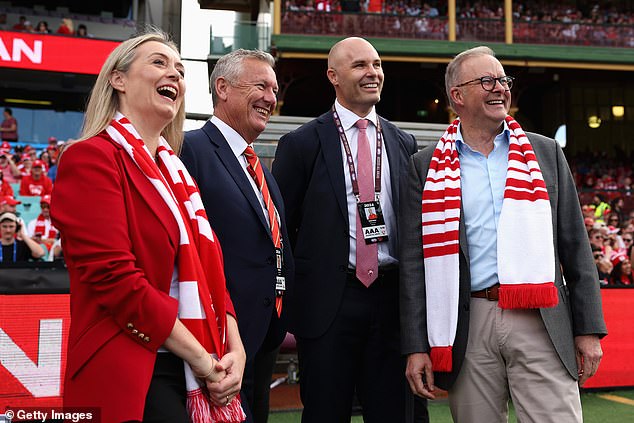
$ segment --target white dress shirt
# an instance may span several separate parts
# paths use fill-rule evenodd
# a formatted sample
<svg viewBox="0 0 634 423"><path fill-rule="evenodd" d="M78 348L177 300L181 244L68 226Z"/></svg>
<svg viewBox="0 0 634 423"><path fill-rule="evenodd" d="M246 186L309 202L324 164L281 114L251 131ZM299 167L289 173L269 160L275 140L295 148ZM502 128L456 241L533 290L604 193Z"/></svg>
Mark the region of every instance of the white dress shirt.
<svg viewBox="0 0 634 423"><path fill-rule="evenodd" d="M395 216L392 203L392 190L390 176L390 169L385 140L383 136L380 202L388 233L388 242L378 242L378 264L382 267L398 263L397 256L396 234L397 229ZM373 174L376 167L376 131L378 117L374 108L366 117L360 117L343 106L336 99L335 106L348 141L356 170L357 170L358 130L355 124L359 119L366 118L372 123L368 125L367 133L372 161ZM349 259L349 268L356 268L356 222L358 211L356 200L353 192L349 169L347 163L347 158L343 143L340 142L346 190L347 205L349 225L349 244L350 248Z"/></svg>
<svg viewBox="0 0 634 423"><path fill-rule="evenodd" d="M258 199L263 213L264 219L269 226L268 214L261 191L260 191L252 177L247 170L248 162L244 153L248 145L249 145L239 133L216 116L212 116L210 120L219 130L227 141L229 145L241 166L250 183L252 188Z"/></svg>

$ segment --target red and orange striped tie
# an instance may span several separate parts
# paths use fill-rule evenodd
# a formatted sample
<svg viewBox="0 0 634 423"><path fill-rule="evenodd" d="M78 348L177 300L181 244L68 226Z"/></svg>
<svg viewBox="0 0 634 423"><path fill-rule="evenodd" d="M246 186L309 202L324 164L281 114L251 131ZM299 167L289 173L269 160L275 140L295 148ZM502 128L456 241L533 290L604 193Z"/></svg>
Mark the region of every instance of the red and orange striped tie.
<svg viewBox="0 0 634 423"><path fill-rule="evenodd" d="M275 248L281 249L281 237L280 224L276 209L269 192L268 186L264 177L262 166L258 157L250 144L245 150L244 153L248 163L247 170L254 180L262 195L267 212L271 233ZM276 295L276 301L275 305L279 317L281 315L282 305L282 298L280 295Z"/></svg>

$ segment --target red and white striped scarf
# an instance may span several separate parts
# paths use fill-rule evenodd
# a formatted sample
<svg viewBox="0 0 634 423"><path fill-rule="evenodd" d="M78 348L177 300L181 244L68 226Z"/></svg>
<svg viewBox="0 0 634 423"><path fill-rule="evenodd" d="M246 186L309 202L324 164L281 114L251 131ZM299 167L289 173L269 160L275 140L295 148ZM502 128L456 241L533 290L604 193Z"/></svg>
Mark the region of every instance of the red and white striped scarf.
<svg viewBox="0 0 634 423"><path fill-rule="evenodd" d="M54 227L49 219L45 218L43 214L40 214L36 220L36 224L34 230L34 234L40 234L44 238L55 239L59 231ZM47 232L46 228L48 223L49 231Z"/></svg>
<svg viewBox="0 0 634 423"><path fill-rule="evenodd" d="M497 245L498 278L500 283L498 307L509 309L520 309L554 307L558 302L558 293L554 285L555 269L552 217L548 194L540 168L530 142L518 123L508 115L505 120L510 131L507 175L503 203L498 224ZM431 349L431 359L434 370L448 372L452 370L452 348L456 333L458 314L459 282L459 225L461 209L460 165L456 142L459 120L457 118L448 128L439 141L433 154L422 193L422 237L425 274L428 336Z"/></svg>
<svg viewBox="0 0 634 423"><path fill-rule="evenodd" d="M226 345L226 306L225 302L226 288L222 252L208 221L198 188L186 169L164 138L160 138L158 149L158 165L152 158L151 154L138 133L128 119L118 112L106 130L112 139L123 147L138 167L146 176L159 193L171 211L179 227L180 240L177 254L176 265L178 273L179 304L178 309L179 318L209 353L220 357L224 354ZM189 365L185 361L185 370L187 394L187 408L193 423L240 422L246 418L238 396L228 406L218 407L210 403L204 385L200 384Z"/></svg>

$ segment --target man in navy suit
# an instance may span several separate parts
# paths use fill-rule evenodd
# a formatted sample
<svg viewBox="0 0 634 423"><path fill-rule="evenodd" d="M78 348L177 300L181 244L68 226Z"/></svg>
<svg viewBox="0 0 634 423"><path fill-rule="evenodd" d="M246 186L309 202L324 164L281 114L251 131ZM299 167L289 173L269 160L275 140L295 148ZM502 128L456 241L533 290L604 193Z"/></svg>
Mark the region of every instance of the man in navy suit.
<svg viewBox="0 0 634 423"><path fill-rule="evenodd" d="M227 284L236 311L240 334L246 351L247 359L242 386L242 396L246 404L248 421L267 422L269 387L277 353L286 332L285 318L286 304L293 274L293 262L284 221L283 203L277 185L268 170L260 164L268 190L260 189L260 185L250 173L254 171L247 158L253 142L264 129L276 105L277 86L273 57L266 52L239 49L224 56L217 63L210 78L215 114L202 128L186 133L181 156L191 175L197 181L211 225L220 240L224 256ZM281 241L276 243L272 237L278 231Z"/></svg>
<svg viewBox="0 0 634 423"><path fill-rule="evenodd" d="M381 60L373 46L364 39L352 37L338 42L329 52L327 76L335 89L336 100L331 110L283 137L279 142L273 167L287 209L287 221L296 263L296 275L289 319L290 330L296 335L299 357L301 399L304 406L302 422L349 422L355 392L362 406L364 422L400 422L427 419L426 402L421 398L415 400L407 387L405 376L405 358L400 354L399 336L397 229L396 217L399 204L399 179L405 176L407 160L416 150L416 140L376 114L374 105L379 101L383 83ZM370 196L363 199L363 175L368 175ZM358 255L373 245L373 254ZM368 258L372 258L374 268L365 267Z"/></svg>

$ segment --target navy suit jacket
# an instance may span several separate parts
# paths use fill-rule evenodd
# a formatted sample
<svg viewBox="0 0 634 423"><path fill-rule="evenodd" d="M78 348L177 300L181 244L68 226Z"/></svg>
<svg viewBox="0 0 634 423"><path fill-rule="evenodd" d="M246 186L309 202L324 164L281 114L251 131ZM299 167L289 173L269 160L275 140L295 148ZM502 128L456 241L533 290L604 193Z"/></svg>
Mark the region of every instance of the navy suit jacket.
<svg viewBox="0 0 634 423"><path fill-rule="evenodd" d="M222 134L209 120L201 129L186 132L181 158L192 176L198 184L211 226L219 238L224 256L227 285L235 308L240 333L249 361L255 356L267 334L274 313L276 272L275 251L268 224L259 201L241 165ZM284 322L289 295L292 290L294 269L292 255L290 251L284 216L284 206L278 187L270 172L263 166L264 175L273 201L280 215L284 257L284 271L287 289L284 299L281 323L272 328L274 337L281 343L286 333Z"/></svg>
<svg viewBox="0 0 634 423"><path fill-rule="evenodd" d="M346 281L349 257L349 225L345 181L340 139L331 111L280 138L272 171L279 184L286 205L288 226L296 264L296 275L289 322L291 332L301 337L312 338L321 336L329 327L339 310ZM380 117L387 155L389 161L393 208L396 214L399 208L399 178L407 176L407 160L416 150L416 142L413 136L402 131L386 120ZM388 234L394 238L398 234Z"/></svg>

